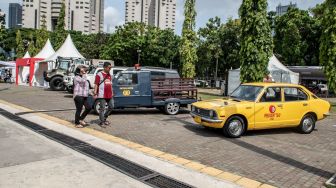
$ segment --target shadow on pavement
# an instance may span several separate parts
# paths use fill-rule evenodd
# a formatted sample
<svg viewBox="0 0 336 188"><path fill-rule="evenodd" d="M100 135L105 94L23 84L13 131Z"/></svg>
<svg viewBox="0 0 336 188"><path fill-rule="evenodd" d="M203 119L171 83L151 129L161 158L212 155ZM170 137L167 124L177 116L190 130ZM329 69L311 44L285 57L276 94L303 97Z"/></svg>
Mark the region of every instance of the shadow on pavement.
<svg viewBox="0 0 336 188"><path fill-rule="evenodd" d="M289 157L281 155L263 148L257 146L246 142L240 139L236 139L226 138L223 136L221 131L214 129L206 129L194 124L184 120L180 118L172 118L165 121L177 121L182 123L185 128L196 133L198 135L206 137L216 137L221 138L238 146L242 147L246 149L278 161L302 170L315 175L329 179L333 174L333 173L304 163ZM253 136L269 134L287 134L294 131L293 129L274 129L276 130L253 131L250 134L248 131L247 136Z"/></svg>

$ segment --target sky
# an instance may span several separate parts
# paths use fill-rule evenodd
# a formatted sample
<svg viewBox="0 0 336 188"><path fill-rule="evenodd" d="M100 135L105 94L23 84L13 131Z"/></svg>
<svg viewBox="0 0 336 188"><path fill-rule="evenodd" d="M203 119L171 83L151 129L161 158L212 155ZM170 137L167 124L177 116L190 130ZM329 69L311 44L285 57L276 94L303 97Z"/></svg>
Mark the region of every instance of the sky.
<svg viewBox="0 0 336 188"><path fill-rule="evenodd" d="M196 0L196 9L197 13L196 22L196 28L204 27L209 19L213 17L217 16L221 18L222 22L226 22L227 19L231 17L234 18L238 18L238 10L243 0ZM104 31L114 32L115 25L116 26L124 24L125 20L125 0L105 0L104 23ZM268 0L268 11L274 11L279 4L286 5L291 2L297 4L300 9L308 9L314 7L318 4L322 3L325 0ZM183 8L185 0L176 0L177 2L176 25L175 32L180 35L183 22L184 19L183 14ZM6 12L8 16L8 7L10 2L21 3L23 0L0 0L0 9Z"/></svg>

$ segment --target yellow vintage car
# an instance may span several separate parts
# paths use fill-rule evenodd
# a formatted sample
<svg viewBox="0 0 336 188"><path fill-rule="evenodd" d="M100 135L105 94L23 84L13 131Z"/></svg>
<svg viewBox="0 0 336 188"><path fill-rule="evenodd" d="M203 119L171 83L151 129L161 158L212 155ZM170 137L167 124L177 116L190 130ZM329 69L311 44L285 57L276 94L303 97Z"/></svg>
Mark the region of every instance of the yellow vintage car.
<svg viewBox="0 0 336 188"><path fill-rule="evenodd" d="M297 127L301 133L308 134L314 130L316 121L323 119L329 115L330 107L330 103L319 98L304 87L299 85L283 83L249 83L240 85L227 99L219 99L204 101L200 101L192 104L191 111L191 115L196 123L200 124L206 127L221 128L226 136L234 138L240 137L243 133L249 130L255 130L279 128Z"/></svg>

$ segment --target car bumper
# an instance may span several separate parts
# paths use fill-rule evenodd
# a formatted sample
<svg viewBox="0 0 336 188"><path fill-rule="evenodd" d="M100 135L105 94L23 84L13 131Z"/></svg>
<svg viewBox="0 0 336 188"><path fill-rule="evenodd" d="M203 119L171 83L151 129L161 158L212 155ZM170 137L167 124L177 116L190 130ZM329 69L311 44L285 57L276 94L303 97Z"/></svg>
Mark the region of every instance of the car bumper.
<svg viewBox="0 0 336 188"><path fill-rule="evenodd" d="M224 121L222 120L217 120L204 117L202 117L192 112L190 114L193 118L200 117L200 119L202 122L213 123L221 123Z"/></svg>
<svg viewBox="0 0 336 188"><path fill-rule="evenodd" d="M326 112L328 113L324 113L323 116L326 117L330 116L331 115L330 112Z"/></svg>

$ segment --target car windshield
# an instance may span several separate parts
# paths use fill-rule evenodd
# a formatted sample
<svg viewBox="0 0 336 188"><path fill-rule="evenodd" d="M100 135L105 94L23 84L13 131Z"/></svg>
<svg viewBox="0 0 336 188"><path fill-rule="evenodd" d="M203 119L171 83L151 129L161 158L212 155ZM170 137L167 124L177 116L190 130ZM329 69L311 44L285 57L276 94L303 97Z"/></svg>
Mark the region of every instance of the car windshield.
<svg viewBox="0 0 336 188"><path fill-rule="evenodd" d="M255 101L257 97L261 91L263 87L258 86L244 85L240 85L237 89L233 91L233 92L230 96L230 98L238 100Z"/></svg>

